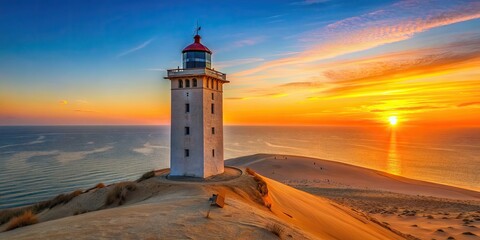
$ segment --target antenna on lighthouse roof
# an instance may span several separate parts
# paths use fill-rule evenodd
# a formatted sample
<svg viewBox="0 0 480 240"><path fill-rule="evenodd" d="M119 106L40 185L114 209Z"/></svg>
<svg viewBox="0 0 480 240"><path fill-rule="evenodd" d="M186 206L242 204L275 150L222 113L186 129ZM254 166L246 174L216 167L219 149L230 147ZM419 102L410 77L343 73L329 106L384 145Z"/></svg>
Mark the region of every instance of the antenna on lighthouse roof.
<svg viewBox="0 0 480 240"><path fill-rule="evenodd" d="M201 26L199 26L198 21L197 19L195 31L195 35L199 35L198 34L201 29Z"/></svg>

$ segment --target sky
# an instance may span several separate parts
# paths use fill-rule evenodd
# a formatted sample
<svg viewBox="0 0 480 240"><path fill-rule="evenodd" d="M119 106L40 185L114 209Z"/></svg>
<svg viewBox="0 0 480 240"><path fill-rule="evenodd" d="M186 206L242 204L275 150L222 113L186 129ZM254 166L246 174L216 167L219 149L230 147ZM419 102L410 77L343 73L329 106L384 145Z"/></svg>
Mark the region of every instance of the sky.
<svg viewBox="0 0 480 240"><path fill-rule="evenodd" d="M167 70L181 65L181 50L191 42L197 21L201 27L202 42L212 51L213 68L225 73L231 82L224 86L224 122L228 125L385 125L393 116L398 118L398 125L433 126L480 126L480 1L369 1L305 0L275 1L0 1L0 125L120 125L170 124L170 81L163 79Z"/></svg>

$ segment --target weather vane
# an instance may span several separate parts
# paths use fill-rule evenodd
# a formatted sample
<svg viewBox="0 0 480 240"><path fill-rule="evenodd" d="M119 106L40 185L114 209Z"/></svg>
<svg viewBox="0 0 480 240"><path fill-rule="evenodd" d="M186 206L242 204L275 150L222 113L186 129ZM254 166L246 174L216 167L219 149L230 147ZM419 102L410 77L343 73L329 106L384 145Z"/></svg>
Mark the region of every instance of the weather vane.
<svg viewBox="0 0 480 240"><path fill-rule="evenodd" d="M201 26L199 26L198 21L197 19L195 31L195 32L197 36L200 30L201 30Z"/></svg>

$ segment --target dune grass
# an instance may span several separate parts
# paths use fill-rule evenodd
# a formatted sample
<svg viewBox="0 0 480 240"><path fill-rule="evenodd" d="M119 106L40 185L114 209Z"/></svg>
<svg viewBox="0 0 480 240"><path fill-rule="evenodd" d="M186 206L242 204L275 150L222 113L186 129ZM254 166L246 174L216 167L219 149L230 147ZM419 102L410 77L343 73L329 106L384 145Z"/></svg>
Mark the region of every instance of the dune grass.
<svg viewBox="0 0 480 240"><path fill-rule="evenodd" d="M2 225L17 217L22 216L27 212L31 212L32 214L36 214L46 209L50 209L58 205L67 203L77 196L84 192L81 190L77 190L67 194L61 194L50 200L40 202L31 206L24 207L20 208L10 209L4 210L0 212L0 225Z"/></svg>
<svg viewBox="0 0 480 240"><path fill-rule="evenodd" d="M268 195L268 190L267 183L263 180L261 176L256 173L256 172L249 168L246 168L246 172L250 175L252 175L254 179L257 183L257 189L263 198L264 197Z"/></svg>
<svg viewBox="0 0 480 240"><path fill-rule="evenodd" d="M115 184L113 188L109 190L105 201L105 205L110 205L117 201L119 205L121 205L125 202L127 195L129 191L135 191L136 189L136 184L133 182L120 182L122 183Z"/></svg>
<svg viewBox="0 0 480 240"><path fill-rule="evenodd" d="M43 210L48 208L50 209L56 206L61 204L65 204L72 200L74 198L78 196L84 192L81 190L76 190L76 191L66 194L61 194L50 200L38 203L33 206L33 211L35 212L39 212Z"/></svg>
<svg viewBox="0 0 480 240"><path fill-rule="evenodd" d="M268 230L280 238L281 238L285 230L284 226L281 225L277 223L269 223L268 225L267 223L266 229Z"/></svg>
<svg viewBox="0 0 480 240"><path fill-rule="evenodd" d="M26 208L18 208L16 209L10 209L4 210L0 212L0 225L4 225L3 224L8 222L13 218L17 217L23 214L26 210Z"/></svg>
<svg viewBox="0 0 480 240"><path fill-rule="evenodd" d="M153 170L148 172L147 172L144 174L137 180L135 181L138 183L151 178L154 177L155 177L155 171Z"/></svg>
<svg viewBox="0 0 480 240"><path fill-rule="evenodd" d="M7 226L6 231L12 230L17 228L34 224L38 222L38 220L35 214L33 214L31 210L26 210L28 211L24 211L23 214L20 215L13 218L9 221Z"/></svg>
<svg viewBox="0 0 480 240"><path fill-rule="evenodd" d="M86 192L84 193L89 192L93 190L100 189L105 187L107 186L103 183L99 183L95 185L95 186L88 189L83 192Z"/></svg>

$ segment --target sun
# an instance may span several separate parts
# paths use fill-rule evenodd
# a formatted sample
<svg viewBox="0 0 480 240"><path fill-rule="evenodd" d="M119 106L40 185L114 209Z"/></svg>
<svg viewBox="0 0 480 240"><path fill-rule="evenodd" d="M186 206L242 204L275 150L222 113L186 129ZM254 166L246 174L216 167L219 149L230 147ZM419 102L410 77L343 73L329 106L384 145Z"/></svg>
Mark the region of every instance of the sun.
<svg viewBox="0 0 480 240"><path fill-rule="evenodd" d="M391 116L388 118L390 125L394 126L396 125L398 121L397 116Z"/></svg>

